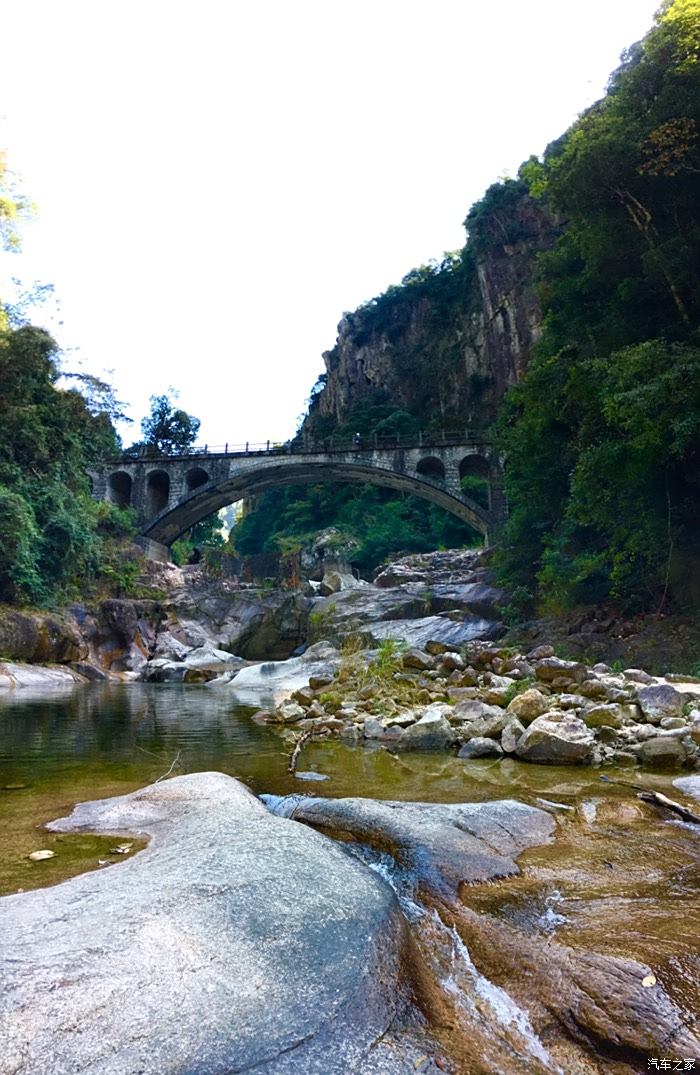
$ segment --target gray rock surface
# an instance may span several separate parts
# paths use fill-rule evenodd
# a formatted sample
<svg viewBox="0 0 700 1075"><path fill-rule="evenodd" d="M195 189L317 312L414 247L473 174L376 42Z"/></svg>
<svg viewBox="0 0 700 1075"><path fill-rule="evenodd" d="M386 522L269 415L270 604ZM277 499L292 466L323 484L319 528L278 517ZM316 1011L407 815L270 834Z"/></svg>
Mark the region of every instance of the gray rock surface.
<svg viewBox="0 0 700 1075"><path fill-rule="evenodd" d="M127 796L77 806L72 815L52 825L55 830L151 834L150 846L127 862L69 880L55 887L0 899L2 995L0 999L0 1074L15 1075L224 1075L243 1071L257 1075L346 1075L372 1071L411 1072L414 1066L368 1061L374 1045L405 1005L398 977L405 928L390 887L334 843L309 828L271 815L245 787L221 773L199 773L164 781Z"/></svg>
<svg viewBox="0 0 700 1075"><path fill-rule="evenodd" d="M535 719L519 739L515 752L522 759L537 762L567 764L584 761L590 754L595 741L592 731L586 727L583 721L565 712L549 712Z"/></svg>
<svg viewBox="0 0 700 1075"><path fill-rule="evenodd" d="M396 743L396 749L401 750L426 751L443 750L449 747L455 740L455 732L442 711L448 708L438 704L429 707L417 722L403 729Z"/></svg>
<svg viewBox="0 0 700 1075"><path fill-rule="evenodd" d="M499 756L503 754L503 749L499 743L493 738L475 736L463 745L458 752L458 757L464 759L476 758L490 756Z"/></svg>
<svg viewBox="0 0 700 1075"><path fill-rule="evenodd" d="M683 704L685 700L682 693L669 684L656 684L640 687L637 692L638 700L645 718L649 723L658 724L663 717L681 715Z"/></svg>
<svg viewBox="0 0 700 1075"><path fill-rule="evenodd" d="M77 684L86 682L85 678L75 670L59 666L49 667L0 661L0 691L20 689L39 692L74 688Z"/></svg>
<svg viewBox="0 0 700 1075"><path fill-rule="evenodd" d="M544 811L516 801L506 800L483 803L442 804L381 801L359 798L331 799L290 796L285 799L271 801L271 797L264 797L276 811L328 831L348 835L381 849L389 847L400 866L410 870L416 883L426 882L434 890L453 896L457 894L460 884L486 881L518 873L515 857L529 847L548 842L555 829L554 819Z"/></svg>

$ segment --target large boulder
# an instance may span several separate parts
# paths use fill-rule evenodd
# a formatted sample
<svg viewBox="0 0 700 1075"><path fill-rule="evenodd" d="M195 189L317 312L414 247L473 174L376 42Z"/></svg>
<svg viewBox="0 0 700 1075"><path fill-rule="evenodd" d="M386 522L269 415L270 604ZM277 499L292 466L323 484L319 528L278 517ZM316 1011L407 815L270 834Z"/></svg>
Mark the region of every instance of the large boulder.
<svg viewBox="0 0 700 1075"><path fill-rule="evenodd" d="M31 612L3 606L0 609L0 653L6 658L19 662L65 663L83 661L87 654L87 647L75 623L55 614Z"/></svg>
<svg viewBox="0 0 700 1075"><path fill-rule="evenodd" d="M594 735L582 720L565 712L550 711L534 720L520 738L514 752L521 758L528 761L556 764L570 764L587 760L594 744Z"/></svg>
<svg viewBox="0 0 700 1075"><path fill-rule="evenodd" d="M579 662L564 660L553 656L540 659L536 665L536 678L545 682L551 682L556 679L567 679L581 684L587 678L589 671L585 665Z"/></svg>
<svg viewBox="0 0 700 1075"><path fill-rule="evenodd" d="M507 712L524 724L528 724L548 710L549 704L547 697L534 688L515 696L507 706Z"/></svg>
<svg viewBox="0 0 700 1075"><path fill-rule="evenodd" d="M657 768L680 768L687 758L687 751L678 738L671 736L656 736L641 743L636 749L637 755L642 764Z"/></svg>
<svg viewBox="0 0 700 1075"><path fill-rule="evenodd" d="M21 689L28 692L42 692L74 688L77 684L86 682L88 679L74 669L57 666L47 667L0 661L0 691Z"/></svg>
<svg viewBox="0 0 700 1075"><path fill-rule="evenodd" d="M637 691L638 701L647 723L658 724L665 717L672 717L681 715L685 699L682 693L669 684L654 684L639 687Z"/></svg>
<svg viewBox="0 0 700 1075"><path fill-rule="evenodd" d="M374 1070L364 1062L377 1041L400 1015L404 1001L399 976L406 927L387 883L325 837L304 826L273 816L242 784L220 773L198 773L161 782L131 795L81 805L51 828L64 832L149 833L150 845L125 863L69 880L53 888L5 897L0 903L2 995L0 999L1 1075L73 1075L80 1071L111 1075L224 1075L237 1070L271 1075L352 1075Z"/></svg>
<svg viewBox="0 0 700 1075"><path fill-rule="evenodd" d="M455 742L455 732L444 714L449 708L438 703L428 707L421 718L415 723L404 729L396 742L396 749L404 751L424 751L445 750Z"/></svg>

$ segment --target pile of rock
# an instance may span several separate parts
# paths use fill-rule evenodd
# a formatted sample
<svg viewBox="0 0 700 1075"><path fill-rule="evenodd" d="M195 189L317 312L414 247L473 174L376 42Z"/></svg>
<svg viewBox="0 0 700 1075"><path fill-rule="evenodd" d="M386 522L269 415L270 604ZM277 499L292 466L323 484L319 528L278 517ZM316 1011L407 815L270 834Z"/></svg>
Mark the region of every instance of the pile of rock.
<svg viewBox="0 0 700 1075"><path fill-rule="evenodd" d="M356 676L343 671L313 678L273 711L258 714L258 719L313 730L320 736L338 736L350 742L374 740L396 751L457 750L461 758L513 756L528 761L555 764L581 763L626 765L645 764L666 768L700 767L700 682L676 684L652 677L637 668L616 673L605 664L588 665L555 657L552 647L542 645L525 655L481 640L458 650L437 642L428 643L424 650L410 649L402 653L392 669L379 669L373 652L363 654Z"/></svg>
<svg viewBox="0 0 700 1075"><path fill-rule="evenodd" d="M156 656L147 662L141 676L144 681L153 682L206 683L214 680L229 682L247 662L239 657L206 643L196 647L189 647L167 632L163 632L158 639L156 650Z"/></svg>

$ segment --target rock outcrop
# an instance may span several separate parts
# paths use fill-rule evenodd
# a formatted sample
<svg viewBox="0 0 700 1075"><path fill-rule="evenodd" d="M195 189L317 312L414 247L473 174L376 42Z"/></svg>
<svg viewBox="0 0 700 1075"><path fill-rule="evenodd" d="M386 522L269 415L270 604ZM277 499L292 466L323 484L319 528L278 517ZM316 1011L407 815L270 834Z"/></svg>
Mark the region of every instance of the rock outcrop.
<svg viewBox="0 0 700 1075"><path fill-rule="evenodd" d="M534 287L534 261L539 252L553 244L559 227L524 193L510 211L509 236L495 227L487 242L480 244L473 262L457 267L448 263L422 281L417 273L409 274L403 284L356 311L342 316L334 348L323 355L326 371L325 383L312 402L306 426L312 435L316 418L332 418L339 424L347 421L355 405L365 400L389 399L397 407L412 413L439 414L446 425L453 421L455 428L486 425L493 419L504 392L524 374L532 347L540 332L540 310Z"/></svg>
<svg viewBox="0 0 700 1075"><path fill-rule="evenodd" d="M272 816L244 786L220 773L199 773L162 782L127 796L77 806L71 816L53 824L54 830L151 834L150 846L126 863L72 879L52 888L10 896L0 900L2 995L0 999L1 1075L73 1075L80 1070L109 1075L173 1075L186 1071L217 1075L242 1070L268 1075L352 1075L376 1070L409 1075L413 1060L391 1064L380 1048L373 1068L374 1046L407 1007L399 973L406 927L390 887L331 841L306 827Z"/></svg>

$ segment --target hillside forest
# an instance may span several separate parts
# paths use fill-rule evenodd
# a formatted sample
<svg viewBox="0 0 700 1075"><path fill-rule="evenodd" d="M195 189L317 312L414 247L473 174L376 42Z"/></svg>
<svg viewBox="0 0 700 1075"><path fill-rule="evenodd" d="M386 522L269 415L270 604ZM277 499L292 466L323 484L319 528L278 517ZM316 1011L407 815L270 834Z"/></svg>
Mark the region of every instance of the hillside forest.
<svg viewBox="0 0 700 1075"><path fill-rule="evenodd" d="M401 283L342 318L337 345L325 355L326 370L312 390L298 437L312 440L350 432L365 435L467 429L488 437L504 458L509 517L495 553L495 570L521 616L611 601L631 610L700 604L700 125L700 0L665 0L649 35L626 52L604 95L539 156L524 161L516 177L497 181L467 213L465 246L407 274ZM137 573L125 551L134 529L130 512L92 501L87 473L94 463L121 450L114 424L123 411L110 385L69 371L52 338L5 305L0 329L0 601L44 605L73 599L91 588L128 593ZM333 525L355 544L354 563L366 576L390 554L474 543L478 537L457 520L413 498L369 487L309 485L269 491L253 502L229 536L229 548L240 554L300 548L319 530ZM141 440L167 451L179 435L192 444L198 422L162 396L156 398ZM4 244L13 246L26 204L14 190L0 159L0 227ZM213 521L180 548L184 556L195 541L221 541ZM356 385L343 382L344 371L353 361L366 372ZM478 501L487 492L479 477L468 477L465 488Z"/></svg>

